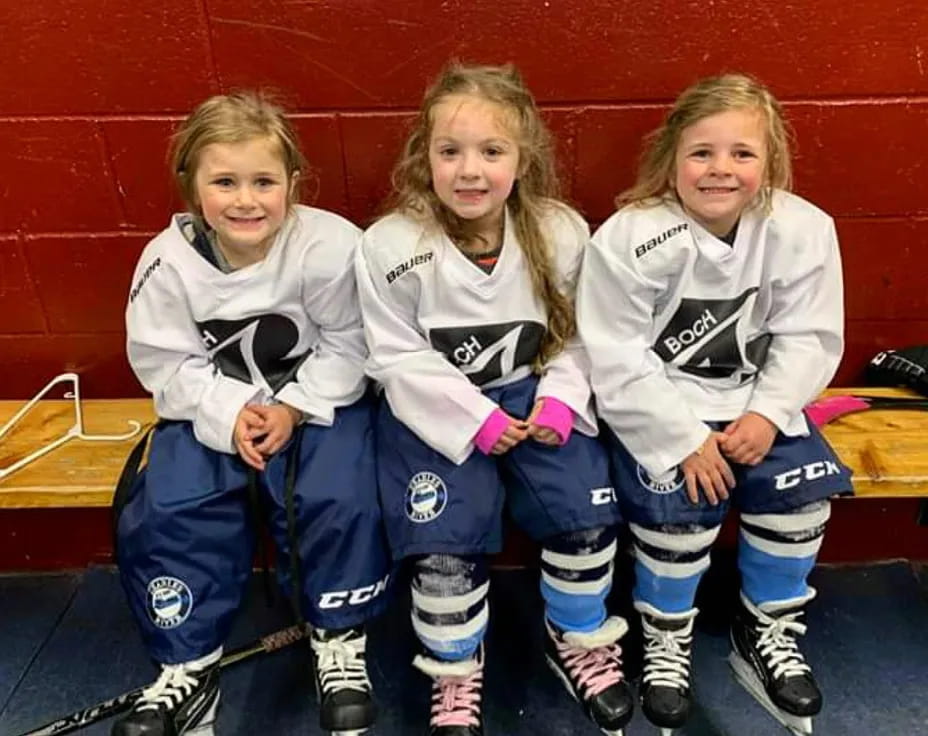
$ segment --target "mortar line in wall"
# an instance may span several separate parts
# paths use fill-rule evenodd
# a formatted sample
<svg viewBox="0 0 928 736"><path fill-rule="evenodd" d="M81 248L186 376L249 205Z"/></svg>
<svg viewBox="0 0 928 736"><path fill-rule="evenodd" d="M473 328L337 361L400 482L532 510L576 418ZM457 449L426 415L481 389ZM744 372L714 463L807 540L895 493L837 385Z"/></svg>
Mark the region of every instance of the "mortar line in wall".
<svg viewBox="0 0 928 736"><path fill-rule="evenodd" d="M125 194L121 186L112 155L112 151L106 133L104 126L100 121L95 121L95 129L98 135L101 144L104 161L104 165L109 175L112 186L113 192L117 201L121 220L121 224L128 225L129 219Z"/></svg>
<svg viewBox="0 0 928 736"><path fill-rule="evenodd" d="M173 120L183 119L183 113L158 113L146 112L131 112L63 115L63 114L0 115L0 122L45 122L49 121L70 122L80 121L119 122ZM911 105L928 104L928 95L897 95L874 95L863 97L821 97L813 98L781 96L779 101L786 105L813 105L821 107L870 106L884 107L888 104ZM638 110L663 109L673 102L670 98L655 100L630 100L612 101L581 99L554 102L540 100L539 105L543 111L575 110L581 108L588 110ZM385 107L329 107L298 109L289 113L296 117L344 115L384 116L414 114L419 108L412 106Z"/></svg>
<svg viewBox="0 0 928 736"><path fill-rule="evenodd" d="M58 231L36 232L22 233L24 241L36 240L48 238L71 239L100 239L122 237L126 236L133 237L139 237L152 238L160 232L156 230L151 231L129 230L120 230L116 231Z"/></svg>
<svg viewBox="0 0 928 736"><path fill-rule="evenodd" d="M40 334L44 336L51 334L51 328L47 306L32 272L33 271L26 248L26 239L24 234L20 233L16 240L18 250L23 262L23 267L27 281L32 287L36 299L40 307L40 311L42 323L42 332L33 334Z"/></svg>
<svg viewBox="0 0 928 736"><path fill-rule="evenodd" d="M222 92L222 85L219 73L219 69L213 43L212 29L208 4L208 0L200 0L199 4L205 26L207 48L211 64L211 70L216 92Z"/></svg>

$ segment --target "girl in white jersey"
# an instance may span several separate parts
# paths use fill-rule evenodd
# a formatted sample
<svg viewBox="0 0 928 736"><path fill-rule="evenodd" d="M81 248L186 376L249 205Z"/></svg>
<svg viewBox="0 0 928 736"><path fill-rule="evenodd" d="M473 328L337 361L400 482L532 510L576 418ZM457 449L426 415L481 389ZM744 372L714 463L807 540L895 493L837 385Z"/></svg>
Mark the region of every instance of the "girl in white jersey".
<svg viewBox="0 0 928 736"><path fill-rule="evenodd" d="M637 544L635 607L641 612L646 642L641 706L650 720L668 732L684 723L690 708L689 675L695 593L731 497L741 512L739 556L742 590L732 629L732 664L738 676L776 717L798 733L811 732L811 718L821 709L822 697L793 637L806 629L797 619L815 591L806 582L821 543L831 495L850 491L849 474L801 410L826 386L836 370L843 348L842 276L834 224L828 215L790 192L789 149L780 105L761 84L740 74L702 80L679 97L663 125L652 136L634 187L619 198L621 209L596 232L580 280L577 324L592 361L592 384L613 462L614 482Z"/></svg>
<svg viewBox="0 0 928 736"><path fill-rule="evenodd" d="M278 570L299 617L311 622L322 729L347 736L364 733L375 715L365 664L364 622L384 607L389 562L377 499L372 436L373 402L367 395L363 365L366 355L352 261L361 231L335 214L297 204L298 179L307 170L291 126L279 109L252 93L207 99L181 126L173 141L172 168L190 212L173 216L168 227L145 247L136 269L127 310L128 359L139 380L152 394L160 421L152 436L149 463L117 505L118 560L124 586L151 656L162 668L161 675L113 730L113 736L209 735L219 698L218 667L223 644L251 573L256 520L249 512L269 508L269 526L278 544Z"/></svg>
<svg viewBox="0 0 928 736"><path fill-rule="evenodd" d="M433 679L433 703L429 731L433 736L483 735L482 698L483 639L488 619L488 555L500 550L503 506L530 535L541 542L548 662L604 733L618 734L631 715L632 701L620 668L618 642L627 627L623 619L606 616L605 601L611 582L618 512L592 410L586 354L575 336L572 293L589 232L579 215L558 200L548 135L531 96L513 67L449 67L429 90L394 176L394 211L366 231L356 264L370 358L367 372L385 388L377 429L380 488L389 542L396 559L411 558L413 626L426 651L413 664Z"/></svg>

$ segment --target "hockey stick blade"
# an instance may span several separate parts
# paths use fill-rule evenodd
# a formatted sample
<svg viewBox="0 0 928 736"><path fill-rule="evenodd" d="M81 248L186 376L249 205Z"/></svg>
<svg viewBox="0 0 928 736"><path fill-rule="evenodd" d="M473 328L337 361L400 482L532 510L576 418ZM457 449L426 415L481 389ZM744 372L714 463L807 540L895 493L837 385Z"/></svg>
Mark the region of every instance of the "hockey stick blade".
<svg viewBox="0 0 928 736"><path fill-rule="evenodd" d="M141 687L81 710L51 722L37 729L26 732L19 736L56 736L69 733L118 714L129 709L145 688ZM254 642L226 653L220 661L220 667L224 668L263 653L270 653L291 645L305 637L306 632L296 625L268 635Z"/></svg>
<svg viewBox="0 0 928 736"><path fill-rule="evenodd" d="M928 409L928 399L850 395L838 395L821 398L804 407L807 415L816 426L820 427L843 416L861 411L886 409L923 410Z"/></svg>

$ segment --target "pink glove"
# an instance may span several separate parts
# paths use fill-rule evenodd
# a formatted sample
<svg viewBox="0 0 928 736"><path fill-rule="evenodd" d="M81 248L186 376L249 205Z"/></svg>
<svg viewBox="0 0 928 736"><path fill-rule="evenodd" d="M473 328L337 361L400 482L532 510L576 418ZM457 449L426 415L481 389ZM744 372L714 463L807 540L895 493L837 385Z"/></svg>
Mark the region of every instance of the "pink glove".
<svg viewBox="0 0 928 736"><path fill-rule="evenodd" d="M543 397L543 403L542 408L535 418L534 424L553 430L559 436L561 446L565 444L568 440L573 427L574 415L572 410L564 403L554 397Z"/></svg>
<svg viewBox="0 0 928 736"><path fill-rule="evenodd" d="M500 409L496 408L488 417L476 434L473 439L474 445L483 453L487 455L491 454L492 449L508 427L510 423L509 417Z"/></svg>

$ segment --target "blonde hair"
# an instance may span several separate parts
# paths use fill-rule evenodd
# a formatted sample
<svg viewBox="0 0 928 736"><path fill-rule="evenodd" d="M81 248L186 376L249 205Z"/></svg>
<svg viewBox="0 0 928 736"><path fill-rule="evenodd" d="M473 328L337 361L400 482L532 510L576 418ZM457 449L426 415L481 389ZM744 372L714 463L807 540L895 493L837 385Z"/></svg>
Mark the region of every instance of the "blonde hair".
<svg viewBox="0 0 928 736"><path fill-rule="evenodd" d="M677 99L662 125L647 136L645 148L641 157L636 183L616 198L616 205L621 207L631 203L649 207L675 195L671 183L674 173L676 153L682 133L686 128L707 117L731 110L756 110L763 118L766 155L764 175L757 203L765 212L769 211L773 189L790 189L792 184L792 171L790 157L790 141L792 136L784 117L781 105L764 85L752 77L742 74L729 74L703 79L686 89Z"/></svg>
<svg viewBox="0 0 928 736"><path fill-rule="evenodd" d="M242 142L257 138L269 139L277 150L285 169L289 185L288 207L299 201L299 180L295 176L307 170L307 163L299 147L298 139L293 128L281 109L262 93L244 91L227 95L214 96L201 103L186 119L172 137L169 156L171 169L182 198L190 211L197 215L202 215L196 194L195 179L200 155L205 147L217 143L228 144Z"/></svg>
<svg viewBox="0 0 928 736"><path fill-rule="evenodd" d="M565 343L576 331L574 309L570 299L559 290L554 266L552 246L539 223L550 207L559 205L560 194L550 134L542 120L534 99L514 66L472 66L453 63L446 67L426 92L401 156L392 173L393 193L388 208L438 224L455 243L466 243L477 237L470 222L459 217L441 202L432 186L429 152L435 108L449 97L458 95L475 97L498 106L502 112L502 121L518 145L519 159L518 175L507 202L517 236L529 269L534 293L547 307L547 328L533 366L539 373L547 362L563 350Z"/></svg>

